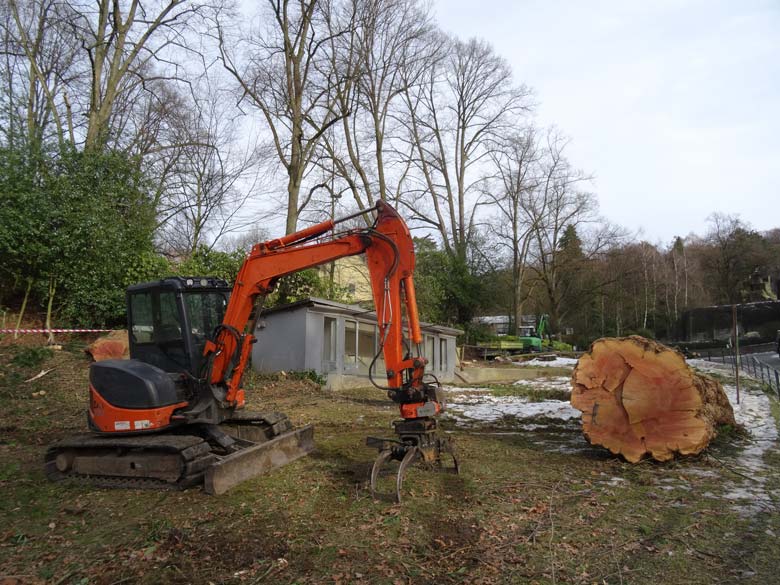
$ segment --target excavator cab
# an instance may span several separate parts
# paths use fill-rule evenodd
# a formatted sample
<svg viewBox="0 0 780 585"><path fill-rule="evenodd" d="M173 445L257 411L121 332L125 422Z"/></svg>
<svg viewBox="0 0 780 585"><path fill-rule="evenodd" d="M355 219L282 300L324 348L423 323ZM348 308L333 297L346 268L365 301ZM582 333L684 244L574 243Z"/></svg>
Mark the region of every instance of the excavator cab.
<svg viewBox="0 0 780 585"><path fill-rule="evenodd" d="M187 372L194 377L199 377L205 345L217 326L222 323L232 289L225 280L211 277L170 277L159 281L137 284L127 289L128 326L131 358L147 363L169 373Z"/></svg>
<svg viewBox="0 0 780 585"><path fill-rule="evenodd" d="M204 346L224 317L231 290L224 280L206 277L172 277L158 281L132 285L127 291L128 327L131 360L108 360L92 364L90 371L90 396L89 421L91 429L99 433L146 433L157 432L173 424L175 412L187 407L194 397L189 381L201 378Z"/></svg>

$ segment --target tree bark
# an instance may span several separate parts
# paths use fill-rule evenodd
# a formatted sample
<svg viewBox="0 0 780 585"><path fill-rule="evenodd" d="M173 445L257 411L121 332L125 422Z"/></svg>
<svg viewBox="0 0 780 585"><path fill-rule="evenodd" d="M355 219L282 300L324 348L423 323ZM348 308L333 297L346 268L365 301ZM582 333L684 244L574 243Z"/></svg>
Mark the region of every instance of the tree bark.
<svg viewBox="0 0 780 585"><path fill-rule="evenodd" d="M45 325L47 329L52 330L52 315L53 303L56 291L56 281L53 275L49 279L48 298ZM54 335L50 330L47 338L47 345L53 345L55 341Z"/></svg>
<svg viewBox="0 0 780 585"><path fill-rule="evenodd" d="M593 444L600 445L634 463L648 456L659 461L671 460L676 454L687 455L700 453L717 434L717 424L736 424L731 406L720 382L693 371L680 353L654 341L637 336L623 338L602 338L593 343L589 352L581 357L573 373L571 405L583 412L582 427L586 438Z"/></svg>
<svg viewBox="0 0 780 585"><path fill-rule="evenodd" d="M18 330L20 329L23 318L25 313L31 290L33 283L33 279L28 277L27 281L27 285L17 320L16 325L16 330L17 330L14 334L14 339L18 339Z"/></svg>

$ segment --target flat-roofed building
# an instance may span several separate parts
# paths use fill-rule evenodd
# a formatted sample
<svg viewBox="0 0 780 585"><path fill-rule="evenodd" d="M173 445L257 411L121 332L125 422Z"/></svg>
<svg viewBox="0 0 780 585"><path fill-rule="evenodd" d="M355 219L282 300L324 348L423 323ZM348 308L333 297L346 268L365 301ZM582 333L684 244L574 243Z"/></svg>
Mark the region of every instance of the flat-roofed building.
<svg viewBox="0 0 780 585"><path fill-rule="evenodd" d="M368 376L370 365L379 352L379 336L375 312L356 305L350 305L318 298L312 298L263 311L255 333L257 340L252 352L252 364L256 370L264 372L287 371L314 371L327 378L328 387L335 388L371 385ZM456 362L456 337L463 332L454 328L422 323L423 342L422 353L429 361L426 371L444 382L453 381ZM379 385L386 381L383 355L379 355L372 373Z"/></svg>

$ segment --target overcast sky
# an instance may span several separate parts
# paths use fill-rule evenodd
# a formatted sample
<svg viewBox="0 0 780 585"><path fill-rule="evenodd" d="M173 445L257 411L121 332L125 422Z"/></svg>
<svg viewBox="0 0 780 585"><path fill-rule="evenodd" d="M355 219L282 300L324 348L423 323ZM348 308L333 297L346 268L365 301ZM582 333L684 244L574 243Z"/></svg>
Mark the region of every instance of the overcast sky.
<svg viewBox="0 0 780 585"><path fill-rule="evenodd" d="M597 177L593 186L605 217L633 230L642 230L646 240L668 242L676 235L706 231L706 217L715 211L739 215L760 231L780 226L780 191L777 175L780 170L780 0L588 0L436 0L436 14L442 28L464 38L475 36L485 38L511 63L517 80L536 89L538 124L555 124L570 137L569 158L577 166Z"/></svg>

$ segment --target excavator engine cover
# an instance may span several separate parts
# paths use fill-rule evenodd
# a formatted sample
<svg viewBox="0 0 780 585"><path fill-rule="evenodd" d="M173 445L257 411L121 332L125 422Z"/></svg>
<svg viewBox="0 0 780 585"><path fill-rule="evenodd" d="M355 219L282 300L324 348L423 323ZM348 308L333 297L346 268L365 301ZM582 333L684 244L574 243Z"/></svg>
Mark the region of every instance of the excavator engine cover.
<svg viewBox="0 0 780 585"><path fill-rule="evenodd" d="M107 360L90 365L90 384L101 397L114 407L129 409L148 409L171 405L180 402L176 390L175 383L166 372L152 365L136 360Z"/></svg>

